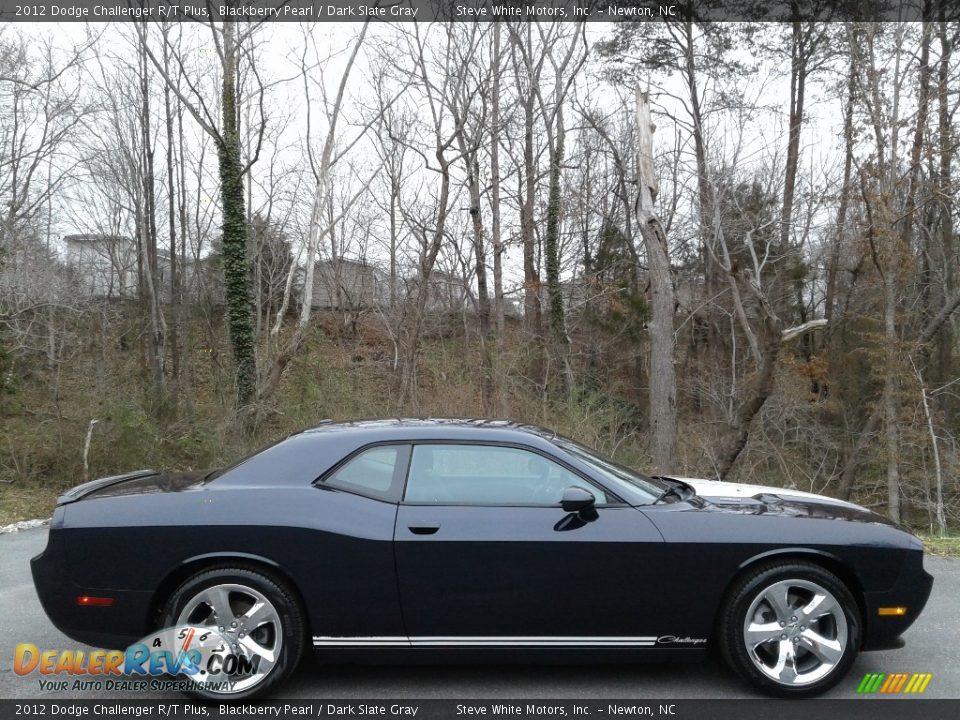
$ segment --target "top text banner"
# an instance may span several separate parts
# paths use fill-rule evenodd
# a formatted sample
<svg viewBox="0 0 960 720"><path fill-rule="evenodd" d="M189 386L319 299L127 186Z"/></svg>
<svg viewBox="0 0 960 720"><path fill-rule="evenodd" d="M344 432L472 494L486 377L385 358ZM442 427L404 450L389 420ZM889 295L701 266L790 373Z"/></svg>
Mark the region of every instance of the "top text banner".
<svg viewBox="0 0 960 720"><path fill-rule="evenodd" d="M147 21L164 22L233 20L255 22L272 21L291 22L380 20L389 22L446 21L475 22L516 21L602 21L649 22L690 20L719 22L730 21L781 22L794 20L849 21L907 21L953 19L960 17L960 0L780 0L564 0L326 0L127 0L0 0L0 22L78 22Z"/></svg>

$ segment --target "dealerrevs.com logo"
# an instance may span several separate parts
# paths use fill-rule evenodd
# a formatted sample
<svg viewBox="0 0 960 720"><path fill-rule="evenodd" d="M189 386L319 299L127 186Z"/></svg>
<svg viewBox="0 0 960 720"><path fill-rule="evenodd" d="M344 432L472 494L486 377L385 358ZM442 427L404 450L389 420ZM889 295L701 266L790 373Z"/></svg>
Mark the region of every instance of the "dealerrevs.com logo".
<svg viewBox="0 0 960 720"><path fill-rule="evenodd" d="M857 688L857 694L879 694L883 695L904 694L919 694L924 693L932 678L932 673L914 673L899 672L895 673L867 673L863 678Z"/></svg>
<svg viewBox="0 0 960 720"><path fill-rule="evenodd" d="M31 643L17 644L14 655L14 672L19 676L40 675L40 689L44 691L90 690L97 691L176 690L203 689L216 692L231 692L238 682L257 674L260 657L239 653L216 629L188 625L163 630L129 646L126 650L73 650L41 649Z"/></svg>

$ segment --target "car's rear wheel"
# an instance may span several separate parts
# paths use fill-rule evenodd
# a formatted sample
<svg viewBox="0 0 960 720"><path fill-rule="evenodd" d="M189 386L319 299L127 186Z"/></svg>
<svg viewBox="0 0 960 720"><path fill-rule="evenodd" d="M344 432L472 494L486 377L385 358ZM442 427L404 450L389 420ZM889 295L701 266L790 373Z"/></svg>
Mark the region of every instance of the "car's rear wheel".
<svg viewBox="0 0 960 720"><path fill-rule="evenodd" d="M190 626L215 630L223 639L223 651L213 666L220 672L215 678L205 672L189 678L200 683L191 686L188 694L205 699L242 700L263 696L273 690L291 674L302 655L305 625L302 611L292 592L281 582L263 573L246 568L224 567L201 572L191 577L176 589L165 605L163 619L164 627Z"/></svg>
<svg viewBox="0 0 960 720"><path fill-rule="evenodd" d="M823 692L841 680L849 670L860 648L860 610L850 591L836 575L817 565L803 562L781 562L764 565L748 573L737 581L728 594L726 606L722 610L718 631L722 652L729 665L742 677L765 693L785 697L812 696Z"/></svg>

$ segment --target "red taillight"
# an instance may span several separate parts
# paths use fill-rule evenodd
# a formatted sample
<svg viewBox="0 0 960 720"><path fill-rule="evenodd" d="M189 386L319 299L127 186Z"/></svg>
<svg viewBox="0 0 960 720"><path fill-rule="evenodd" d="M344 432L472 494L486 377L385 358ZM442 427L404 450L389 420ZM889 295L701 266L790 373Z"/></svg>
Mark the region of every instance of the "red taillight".
<svg viewBox="0 0 960 720"><path fill-rule="evenodd" d="M113 598L106 597L86 596L78 596L76 600L77 604L81 606L111 606L113 603Z"/></svg>

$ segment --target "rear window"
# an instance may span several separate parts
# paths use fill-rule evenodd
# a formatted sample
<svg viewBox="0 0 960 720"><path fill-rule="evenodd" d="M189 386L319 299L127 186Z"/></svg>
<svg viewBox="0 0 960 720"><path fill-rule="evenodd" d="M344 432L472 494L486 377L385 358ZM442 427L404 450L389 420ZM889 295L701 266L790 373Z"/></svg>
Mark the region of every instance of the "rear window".
<svg viewBox="0 0 960 720"><path fill-rule="evenodd" d="M324 485L379 499L388 500L399 494L399 487L402 483L401 472L405 463L406 445L376 446L368 448L350 459L324 480Z"/></svg>
<svg viewBox="0 0 960 720"><path fill-rule="evenodd" d="M252 484L270 483L280 479L290 482L309 484L329 469L340 456L332 457L327 444L315 434L303 433L286 438L248 457L231 467L217 474L215 479L233 483Z"/></svg>

